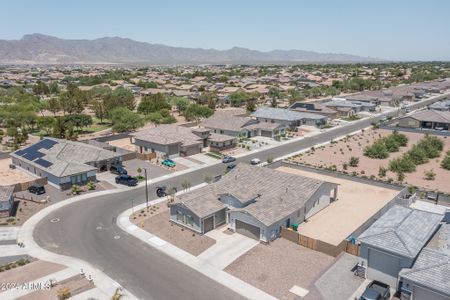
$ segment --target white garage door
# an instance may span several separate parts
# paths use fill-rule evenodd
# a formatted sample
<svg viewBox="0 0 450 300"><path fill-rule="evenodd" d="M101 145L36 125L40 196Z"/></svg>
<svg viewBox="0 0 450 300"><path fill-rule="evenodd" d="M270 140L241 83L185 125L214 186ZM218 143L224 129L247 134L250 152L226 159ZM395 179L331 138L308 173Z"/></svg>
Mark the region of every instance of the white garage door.
<svg viewBox="0 0 450 300"><path fill-rule="evenodd" d="M413 300L449 300L450 298L439 295L431 291L423 289L418 287L414 287L413 292Z"/></svg>
<svg viewBox="0 0 450 300"><path fill-rule="evenodd" d="M400 270L400 258L369 248L368 263L368 278L380 281L390 285L395 288L396 287L398 274Z"/></svg>

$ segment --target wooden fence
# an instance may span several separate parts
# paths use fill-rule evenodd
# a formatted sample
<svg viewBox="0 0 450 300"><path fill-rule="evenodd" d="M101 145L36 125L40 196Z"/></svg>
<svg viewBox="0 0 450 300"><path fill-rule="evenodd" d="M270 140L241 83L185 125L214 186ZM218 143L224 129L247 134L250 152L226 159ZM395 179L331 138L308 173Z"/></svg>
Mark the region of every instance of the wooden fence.
<svg viewBox="0 0 450 300"><path fill-rule="evenodd" d="M18 183L14 185L14 193L27 190L29 187L35 184L38 185L45 185L48 183L47 178L39 178L26 182Z"/></svg>
<svg viewBox="0 0 450 300"><path fill-rule="evenodd" d="M354 255L359 256L359 245L355 245L345 240L344 240L338 245L334 245L303 235L298 232L291 229L282 228L281 237L307 248L321 252L331 256L336 257L342 252L347 252Z"/></svg>

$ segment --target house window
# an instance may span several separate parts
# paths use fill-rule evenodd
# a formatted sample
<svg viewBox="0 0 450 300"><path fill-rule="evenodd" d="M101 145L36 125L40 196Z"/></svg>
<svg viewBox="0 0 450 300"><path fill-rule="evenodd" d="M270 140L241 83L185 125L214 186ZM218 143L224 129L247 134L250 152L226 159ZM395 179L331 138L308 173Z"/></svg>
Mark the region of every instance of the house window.
<svg viewBox="0 0 450 300"><path fill-rule="evenodd" d="M177 211L176 220L180 222L181 222L185 221L183 219L183 213L181 211Z"/></svg>
<svg viewBox="0 0 450 300"><path fill-rule="evenodd" d="M186 221L187 225L192 226L193 226L193 217L190 215L186 215Z"/></svg>

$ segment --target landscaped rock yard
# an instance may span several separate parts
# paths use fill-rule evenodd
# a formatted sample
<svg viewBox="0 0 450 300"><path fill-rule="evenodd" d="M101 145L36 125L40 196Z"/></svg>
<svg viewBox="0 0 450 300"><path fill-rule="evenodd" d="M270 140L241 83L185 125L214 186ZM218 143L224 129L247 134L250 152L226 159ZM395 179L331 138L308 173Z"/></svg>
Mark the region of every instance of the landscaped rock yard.
<svg viewBox="0 0 450 300"><path fill-rule="evenodd" d="M166 201L148 208L145 208L135 212L130 218L132 222L143 229L176 246L196 256L215 244L215 240L205 235L201 235L185 228L172 223L169 220L169 210Z"/></svg>
<svg viewBox="0 0 450 300"><path fill-rule="evenodd" d="M304 153L288 159L290 161L318 168L341 172L351 175L407 184L432 190L437 190L450 194L450 186L448 182L449 170L444 169L441 165L446 156L446 152L450 150L450 138L430 136L427 140L426 135L419 133L401 132L408 140L406 146L392 144L393 131L381 129L371 129L355 135L346 137L342 140L334 141L327 145L312 149ZM405 166L410 160L403 160L406 152L410 155L415 155L424 158L423 164L415 163L408 171ZM429 144L434 145L437 139L443 142L442 152L438 149L428 151L430 155L423 156L422 149L428 149ZM375 158L369 157L369 152L372 157L381 157ZM429 142L423 142L424 138Z"/></svg>

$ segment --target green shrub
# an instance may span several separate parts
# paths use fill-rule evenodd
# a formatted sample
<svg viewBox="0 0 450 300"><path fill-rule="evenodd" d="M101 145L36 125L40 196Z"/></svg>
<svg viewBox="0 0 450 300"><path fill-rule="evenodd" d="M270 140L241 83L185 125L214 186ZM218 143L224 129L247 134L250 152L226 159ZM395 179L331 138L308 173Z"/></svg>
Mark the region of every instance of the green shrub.
<svg viewBox="0 0 450 300"><path fill-rule="evenodd" d="M399 172L404 173L410 173L414 171L415 171L416 166L412 160L407 156L404 156L394 159L389 162L389 168L392 172L399 173Z"/></svg>
<svg viewBox="0 0 450 300"><path fill-rule="evenodd" d="M447 170L450 170L450 151L448 151L445 158L443 159L441 163L441 167Z"/></svg>
<svg viewBox="0 0 450 300"><path fill-rule="evenodd" d="M386 168L382 166L379 167L379 171L378 173L379 177L385 177L387 172L387 168Z"/></svg>
<svg viewBox="0 0 450 300"><path fill-rule="evenodd" d="M359 164L359 158L354 156L352 156L349 161L349 166L353 167L357 167Z"/></svg>
<svg viewBox="0 0 450 300"><path fill-rule="evenodd" d="M383 159L387 158L389 156L389 152L385 144L385 143L380 140L374 142L371 146L367 146L364 151L364 155L370 157L370 158Z"/></svg>

